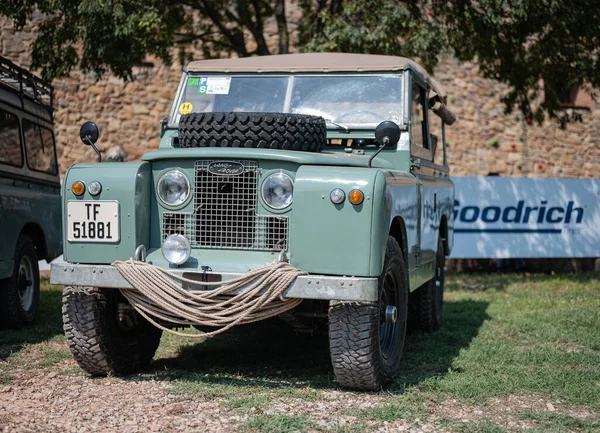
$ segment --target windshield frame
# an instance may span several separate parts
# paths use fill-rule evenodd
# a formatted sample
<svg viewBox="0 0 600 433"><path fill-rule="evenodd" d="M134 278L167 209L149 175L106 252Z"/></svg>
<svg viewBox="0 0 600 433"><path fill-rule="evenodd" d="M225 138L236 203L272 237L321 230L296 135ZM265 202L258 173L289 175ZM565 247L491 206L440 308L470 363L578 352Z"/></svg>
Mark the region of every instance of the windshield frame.
<svg viewBox="0 0 600 433"><path fill-rule="evenodd" d="M184 96L188 78L193 78L206 76L225 77L235 77L246 78L257 77L288 78L288 82L284 102L283 112L288 113L291 106L293 88L295 79L301 77L378 77L382 76L389 77L397 77L401 86L400 92L402 100L399 104L399 109L400 115L397 123L401 129L405 127L407 123L406 102L407 91L406 84L408 77L407 71L376 72L372 71L357 73L285 73L230 73L216 72L212 73L204 72L195 72L191 73L184 69L177 91L174 101L169 114L168 123L168 128L177 128L178 124L176 120L179 114L178 109ZM344 132L361 130L366 131L374 131L376 125L370 124L344 123L343 127L337 126L329 121L334 119L326 119L327 128L328 132Z"/></svg>

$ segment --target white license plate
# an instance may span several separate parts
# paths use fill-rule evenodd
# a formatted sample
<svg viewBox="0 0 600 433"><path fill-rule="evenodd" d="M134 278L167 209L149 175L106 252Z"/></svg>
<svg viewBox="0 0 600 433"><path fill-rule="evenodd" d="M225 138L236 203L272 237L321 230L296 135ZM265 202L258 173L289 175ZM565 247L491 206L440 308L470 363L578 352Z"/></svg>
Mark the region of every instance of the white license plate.
<svg viewBox="0 0 600 433"><path fill-rule="evenodd" d="M119 241L119 203L116 201L69 201L67 204L67 238L69 242L115 243Z"/></svg>

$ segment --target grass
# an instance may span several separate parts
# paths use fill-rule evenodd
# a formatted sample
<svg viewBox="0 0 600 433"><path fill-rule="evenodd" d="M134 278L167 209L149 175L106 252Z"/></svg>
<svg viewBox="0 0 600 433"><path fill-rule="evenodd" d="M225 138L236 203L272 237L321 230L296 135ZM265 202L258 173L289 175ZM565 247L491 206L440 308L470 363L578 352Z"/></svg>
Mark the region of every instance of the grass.
<svg viewBox="0 0 600 433"><path fill-rule="evenodd" d="M268 433L289 433L306 431L312 428L314 428L305 416L270 415L261 415L253 418L246 422L242 428L246 431Z"/></svg>
<svg viewBox="0 0 600 433"><path fill-rule="evenodd" d="M597 419L583 419L561 413L536 411L525 411L520 414L521 419L537 421L539 423L546 429L551 429L555 431L571 431L576 430L593 432L591 431L600 431L600 421Z"/></svg>
<svg viewBox="0 0 600 433"><path fill-rule="evenodd" d="M13 351L17 351L29 344L36 344L49 340L64 341L62 326L61 307L62 287L50 285L47 280L42 280L41 285L41 292L38 315L34 326L29 327L19 330L0 330L0 361L7 358Z"/></svg>
<svg viewBox="0 0 600 433"><path fill-rule="evenodd" d="M386 394L341 392L331 371L327 338L296 337L281 321L274 320L241 327L204 342L165 334L150 371L143 375L171 381L173 393L183 400L204 400L220 405L225 412L240 417L240 429L247 431L373 431L387 423L401 422L413 426L434 419L440 429L461 432L481 432L520 431L519 422L528 425L527 430L550 432L575 431L586 432L600 430L597 412L600 407L600 278L597 274L545 276L506 274L481 275L453 274L447 276L444 310L444 326L432 335L408 334L401 372ZM40 316L34 326L22 331L0 331L0 386L14 382L17 368L50 369L70 357L63 339L60 312L60 289L43 282ZM479 411L480 415L463 420L453 413L456 405ZM84 374L73 362L58 367L63 376ZM515 406L506 411L512 397L540 403L540 407ZM291 405L303 408L301 412L288 413L285 408ZM516 423L500 422L510 412ZM544 410L546 402L552 402L557 411ZM325 417L317 411L326 406Z"/></svg>

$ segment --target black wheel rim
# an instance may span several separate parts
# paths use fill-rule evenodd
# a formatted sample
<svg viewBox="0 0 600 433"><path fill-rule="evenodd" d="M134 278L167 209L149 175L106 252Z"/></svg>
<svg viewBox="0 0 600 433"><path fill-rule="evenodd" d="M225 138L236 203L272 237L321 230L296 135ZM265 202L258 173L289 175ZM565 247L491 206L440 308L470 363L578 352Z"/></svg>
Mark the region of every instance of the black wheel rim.
<svg viewBox="0 0 600 433"><path fill-rule="evenodd" d="M380 339L380 346L381 354L384 359L389 359L394 357L397 351L399 342L399 333L404 325L405 321L401 311L398 311L398 318L394 323L386 322L383 316L383 312L388 305L392 305L399 309L398 286L395 275L389 270L384 277L380 305L381 312Z"/></svg>
<svg viewBox="0 0 600 433"><path fill-rule="evenodd" d="M35 289L35 278L33 264L30 258L26 255L21 258L19 265L17 285L18 287L18 293L21 306L26 312L32 307Z"/></svg>
<svg viewBox="0 0 600 433"><path fill-rule="evenodd" d="M125 302L120 302L116 304L116 318L117 329L123 334L128 334L133 332L140 327L138 314L135 310L129 303Z"/></svg>

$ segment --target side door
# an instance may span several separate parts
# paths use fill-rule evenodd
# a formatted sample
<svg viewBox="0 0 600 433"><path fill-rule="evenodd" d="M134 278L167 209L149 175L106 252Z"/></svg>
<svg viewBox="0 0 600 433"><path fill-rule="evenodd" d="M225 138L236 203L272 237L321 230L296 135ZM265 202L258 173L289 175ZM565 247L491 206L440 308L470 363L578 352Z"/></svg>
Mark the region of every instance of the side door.
<svg viewBox="0 0 600 433"><path fill-rule="evenodd" d="M25 163L20 135L20 124L17 112L0 104L0 230L2 234L0 242L0 279L7 277L12 273L12 261L14 257L14 250L21 225L19 216L14 210L14 203L19 202L22 192L17 177L22 172Z"/></svg>
<svg viewBox="0 0 600 433"><path fill-rule="evenodd" d="M37 224L42 230L44 234L48 262L62 253L62 221L59 174L54 134L50 124L41 120L28 116L24 116L21 121L23 134L24 147L27 166L29 170L27 190L25 194L29 209L23 214L27 221Z"/></svg>
<svg viewBox="0 0 600 433"><path fill-rule="evenodd" d="M419 207L418 250L417 264L424 272L419 280L424 279L425 281L433 276L434 262L438 239L438 224L435 217L437 212L437 182L431 138L429 132L428 105L428 90L425 84L421 82L413 74L411 82L411 117L410 130L411 144L410 148L411 154L411 172L417 178Z"/></svg>

